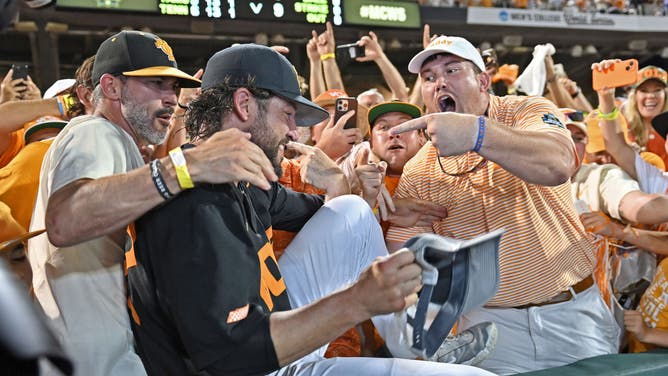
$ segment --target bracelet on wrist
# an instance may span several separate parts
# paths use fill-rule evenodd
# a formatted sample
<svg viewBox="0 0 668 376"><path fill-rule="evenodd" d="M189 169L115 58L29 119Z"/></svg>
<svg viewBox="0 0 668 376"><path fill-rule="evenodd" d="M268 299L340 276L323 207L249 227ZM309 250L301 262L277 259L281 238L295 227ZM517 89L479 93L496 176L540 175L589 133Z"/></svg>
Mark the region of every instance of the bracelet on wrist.
<svg viewBox="0 0 668 376"><path fill-rule="evenodd" d="M475 145L472 151L477 152L481 149L484 139L486 127L485 117L483 116L479 116L478 119L478 131Z"/></svg>
<svg viewBox="0 0 668 376"><path fill-rule="evenodd" d="M172 162L174 166L176 172L177 180L181 189L186 189L193 188L194 186L193 182L188 170L186 161L181 148L177 147L169 151L169 155Z"/></svg>
<svg viewBox="0 0 668 376"><path fill-rule="evenodd" d="M611 121L615 120L619 117L620 113L618 108L616 107L615 106L614 110L609 113L603 113L599 108L597 111L597 115L598 119Z"/></svg>
<svg viewBox="0 0 668 376"><path fill-rule="evenodd" d="M549 83L555 82L556 78L556 75L554 75L550 77L546 77L546 81Z"/></svg>
<svg viewBox="0 0 668 376"><path fill-rule="evenodd" d="M163 177L160 171L162 165L159 159L153 159L149 165L152 179L156 188L160 194L163 198L163 199L167 200L174 196L168 189Z"/></svg>
<svg viewBox="0 0 668 376"><path fill-rule="evenodd" d="M182 109L186 110L188 109L188 105L184 105L179 102L177 102L178 107Z"/></svg>
<svg viewBox="0 0 668 376"><path fill-rule="evenodd" d="M336 56L334 52L329 52L331 53L326 53L321 55L320 58L321 61L324 61L330 59L334 59Z"/></svg>
<svg viewBox="0 0 668 376"><path fill-rule="evenodd" d="M60 97L56 97L56 98L58 109L60 116L64 118L66 115L63 102L61 98Z"/></svg>

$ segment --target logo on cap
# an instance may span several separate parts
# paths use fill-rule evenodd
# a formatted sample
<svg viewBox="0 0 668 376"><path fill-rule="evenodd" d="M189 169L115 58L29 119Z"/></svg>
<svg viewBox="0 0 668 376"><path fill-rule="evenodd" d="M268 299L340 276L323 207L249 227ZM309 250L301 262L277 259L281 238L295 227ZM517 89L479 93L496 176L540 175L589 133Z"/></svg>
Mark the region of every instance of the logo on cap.
<svg viewBox="0 0 668 376"><path fill-rule="evenodd" d="M172 49L165 40L159 38L155 40L155 47L163 51L167 56L170 61L174 62L175 60Z"/></svg>
<svg viewBox="0 0 668 376"><path fill-rule="evenodd" d="M668 75L666 71L660 68L652 66L650 66L640 70L638 74L639 76L639 81L653 78L661 80L665 83L667 81Z"/></svg>
<svg viewBox="0 0 668 376"><path fill-rule="evenodd" d="M455 42L445 37L442 38L438 38L431 42L429 46L429 47L433 47L441 45L449 46L453 44Z"/></svg>

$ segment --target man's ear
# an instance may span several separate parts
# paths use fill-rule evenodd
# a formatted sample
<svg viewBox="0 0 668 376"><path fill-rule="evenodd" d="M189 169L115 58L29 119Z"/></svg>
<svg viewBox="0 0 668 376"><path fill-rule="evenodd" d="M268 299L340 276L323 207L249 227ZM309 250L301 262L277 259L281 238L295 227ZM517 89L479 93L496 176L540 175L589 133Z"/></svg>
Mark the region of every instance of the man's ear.
<svg viewBox="0 0 668 376"><path fill-rule="evenodd" d="M481 92L488 92L491 84L491 78L489 74L485 71L484 71L479 74L478 75L478 79L480 83L481 88Z"/></svg>
<svg viewBox="0 0 668 376"><path fill-rule="evenodd" d="M121 95L123 82L112 75L107 73L106 73L101 76L100 81L100 85L102 90L103 96L112 100L121 100Z"/></svg>
<svg viewBox="0 0 668 376"><path fill-rule="evenodd" d="M246 122L250 119L251 115L252 104L253 100L252 101L253 96L251 92L246 88L243 87L236 90L233 95L233 111L242 122Z"/></svg>

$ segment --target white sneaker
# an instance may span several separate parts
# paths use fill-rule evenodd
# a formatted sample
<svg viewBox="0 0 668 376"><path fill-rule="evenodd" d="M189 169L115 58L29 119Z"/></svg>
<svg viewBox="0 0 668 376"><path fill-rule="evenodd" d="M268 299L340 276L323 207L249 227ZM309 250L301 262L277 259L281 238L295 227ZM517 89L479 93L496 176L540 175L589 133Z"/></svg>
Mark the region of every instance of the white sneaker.
<svg viewBox="0 0 668 376"><path fill-rule="evenodd" d="M497 341L498 333L496 325L492 322L483 322L467 329L455 336L448 336L433 356L429 360L438 362L476 366L489 356L494 349Z"/></svg>

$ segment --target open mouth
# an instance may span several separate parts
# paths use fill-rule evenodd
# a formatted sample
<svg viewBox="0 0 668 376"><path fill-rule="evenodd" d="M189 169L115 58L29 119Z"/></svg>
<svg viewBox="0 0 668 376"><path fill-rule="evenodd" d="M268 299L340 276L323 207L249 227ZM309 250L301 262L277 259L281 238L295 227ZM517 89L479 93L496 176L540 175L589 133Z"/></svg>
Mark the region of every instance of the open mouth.
<svg viewBox="0 0 668 376"><path fill-rule="evenodd" d="M404 149L404 147L400 145L396 144L389 146L388 149L389 151L396 150L400 150Z"/></svg>
<svg viewBox="0 0 668 376"><path fill-rule="evenodd" d="M439 99L439 105L441 112L454 112L456 109L456 104L454 100L448 96L444 96Z"/></svg>

